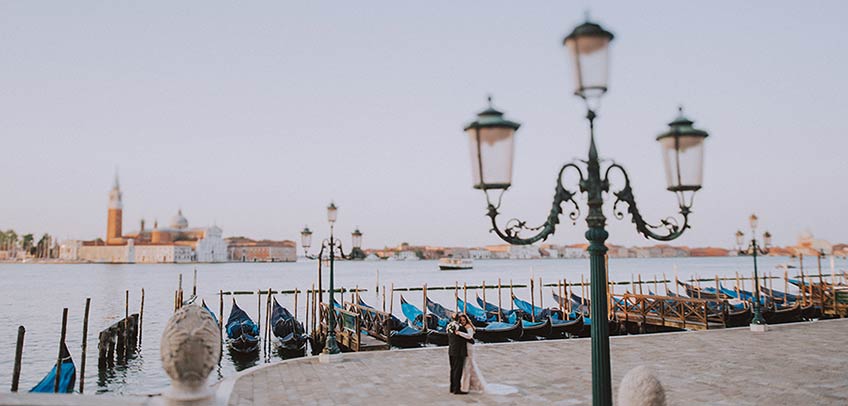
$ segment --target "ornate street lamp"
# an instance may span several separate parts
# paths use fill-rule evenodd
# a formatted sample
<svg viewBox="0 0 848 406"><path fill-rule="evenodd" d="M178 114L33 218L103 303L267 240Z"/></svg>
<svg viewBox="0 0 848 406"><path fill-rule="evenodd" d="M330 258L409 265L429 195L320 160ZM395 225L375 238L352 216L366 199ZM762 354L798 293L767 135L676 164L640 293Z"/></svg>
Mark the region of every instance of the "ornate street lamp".
<svg viewBox="0 0 848 406"><path fill-rule="evenodd" d="M755 291L752 299L754 315L751 323L752 329L756 329L761 328L755 326L765 326L766 322L762 315L761 308L761 299L759 283L757 258L758 254L765 255L769 253L771 245L772 235L767 231L763 233L763 244L761 247L756 238L756 230L758 226L758 217L753 213L749 219L749 223L751 230L751 239L746 248L745 245L745 234L739 229L734 236L736 236L737 248L740 255L749 255L753 257L754 265L754 283Z"/></svg>
<svg viewBox="0 0 848 406"><path fill-rule="evenodd" d="M617 163L609 161L602 170L594 138L594 121L601 96L608 90L608 47L614 35L594 23L587 22L575 28L563 41L569 50L574 64L575 80L574 93L586 101L589 126L590 145L587 159L566 163L559 171L552 205L546 221L538 227L529 227L525 221L511 219L502 230L496 222L504 191L510 187L512 174L514 135L520 124L504 118L502 113L492 107L490 98L488 108L477 115L477 119L466 126L465 131L470 139L473 187L484 190L488 204L487 213L491 220L492 231L509 244L524 245L544 240L554 233L565 202L573 206L568 215L572 222L580 218L580 209L574 198L577 193L566 188L563 183L563 176L568 168L575 171L579 178L579 191L587 195L588 212L586 219L589 228L585 235L589 243L591 282L591 327L593 379L593 404L598 405L611 405L611 396L608 323L599 321L608 319L607 286L604 256L607 251L605 244L608 234L605 229L606 218L602 210L605 193L614 195L613 212L618 219L625 217L618 204L624 203L638 232L650 239L668 241L678 238L689 227L688 218L694 193L702 187L703 141L709 134L693 127L693 122L682 115L682 108L678 117L669 124L669 130L656 137L662 147L668 189L678 194L678 202L682 223L672 218L661 219L658 224L649 224L644 220L637 207L626 171ZM623 186L615 191L610 191L610 173L617 170L623 178ZM494 200L489 194L494 189L498 195ZM525 237L522 232L535 233Z"/></svg>
<svg viewBox="0 0 848 406"><path fill-rule="evenodd" d="M338 208L332 201L327 208L327 219L330 226L330 235L329 239L323 240L321 244L321 248L317 256L310 256L308 253L312 240L312 231L306 226L301 232L301 241L305 257L309 259L318 259L318 274L319 302L323 302L322 283L322 264L325 251L328 253L330 270L329 279L329 291L330 299L328 321L328 334L324 348L322 353L329 354L339 354L340 350L336 341L335 322L334 269L334 263L336 252L344 259L350 259L351 257L345 254L340 240L334 237L334 225L336 221ZM353 251L361 250L362 233L357 229L352 233L353 245Z"/></svg>

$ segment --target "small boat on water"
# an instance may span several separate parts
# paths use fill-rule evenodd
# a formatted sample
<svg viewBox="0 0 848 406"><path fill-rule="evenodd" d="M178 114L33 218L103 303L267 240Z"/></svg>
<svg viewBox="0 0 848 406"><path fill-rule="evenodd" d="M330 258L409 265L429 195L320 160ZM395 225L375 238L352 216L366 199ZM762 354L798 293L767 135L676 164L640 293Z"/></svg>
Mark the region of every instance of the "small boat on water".
<svg viewBox="0 0 848 406"><path fill-rule="evenodd" d="M390 315L389 328L390 331L398 331L403 329L409 325L402 321L392 314ZM377 309L369 305L365 302L357 295L357 299L358 305L364 308L373 310L377 310Z"/></svg>
<svg viewBox="0 0 848 406"><path fill-rule="evenodd" d="M438 264L440 270L456 270L473 269L473 262L471 259L453 258L441 258Z"/></svg>
<svg viewBox="0 0 848 406"><path fill-rule="evenodd" d="M232 308L226 324L227 342L229 348L235 354L245 355L258 353L260 347L259 326L248 316L246 312L239 307L233 297Z"/></svg>
<svg viewBox="0 0 848 406"><path fill-rule="evenodd" d="M407 324L414 328L419 329L425 337L425 343L441 346L448 345L447 334L445 330L448 320L441 318L436 315L430 314L426 315L426 330L424 324L424 314L419 308L407 302L401 294L400 300L403 314L407 317ZM420 335L408 339L414 340L420 339ZM407 330L405 334L412 334L412 331ZM399 337L395 340L404 340L404 338Z"/></svg>
<svg viewBox="0 0 848 406"><path fill-rule="evenodd" d="M63 342L61 354L62 360L60 367L59 389L58 393L72 393L74 388L75 382L76 368L66 345ZM29 391L36 393L54 393L56 376L56 365L48 372L40 382Z"/></svg>
<svg viewBox="0 0 848 406"><path fill-rule="evenodd" d="M273 342L275 346L284 356L291 357L295 357L304 356L306 351L307 337L303 324L296 319L290 312L279 304L274 297L270 323L275 338Z"/></svg>
<svg viewBox="0 0 848 406"><path fill-rule="evenodd" d="M217 325L218 322L218 318L213 311L209 308L205 302L205 300L202 300L202 306L213 318Z"/></svg>
<svg viewBox="0 0 848 406"><path fill-rule="evenodd" d="M524 332L524 327L522 322L519 320L515 323L496 322L490 323L485 327L476 328L475 339L485 343L493 343L519 340L522 336Z"/></svg>
<svg viewBox="0 0 848 406"><path fill-rule="evenodd" d="M388 342L390 346L401 348L412 348L419 347L425 344L429 333L421 328L414 327L410 325L405 325L402 329L390 331Z"/></svg>

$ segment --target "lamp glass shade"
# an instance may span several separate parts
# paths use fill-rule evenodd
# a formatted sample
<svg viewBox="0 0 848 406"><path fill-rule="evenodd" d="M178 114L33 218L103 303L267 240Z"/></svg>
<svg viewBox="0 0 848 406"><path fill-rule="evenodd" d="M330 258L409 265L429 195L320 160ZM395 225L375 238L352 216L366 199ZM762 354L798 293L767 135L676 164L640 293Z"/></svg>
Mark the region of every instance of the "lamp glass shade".
<svg viewBox="0 0 848 406"><path fill-rule="evenodd" d="M597 24L586 21L574 29L563 41L570 55L573 66L574 80L574 94L586 100L590 106L597 106L597 100L608 90L609 56L609 45L614 35Z"/></svg>
<svg viewBox="0 0 848 406"><path fill-rule="evenodd" d="M511 184L514 154L514 129L507 127L485 127L481 128L471 128L466 131L468 135L470 148L472 169L472 181L475 188L482 189L507 189Z"/></svg>
<svg viewBox="0 0 848 406"><path fill-rule="evenodd" d="M764 246L768 249L771 245L772 241L772 236L767 230L763 235Z"/></svg>
<svg viewBox="0 0 848 406"><path fill-rule="evenodd" d="M331 224L335 222L337 218L337 208L335 204L331 202L328 206L327 209L327 218L329 223Z"/></svg>
<svg viewBox="0 0 848 406"><path fill-rule="evenodd" d="M741 249L743 247L744 241L744 235L741 231L737 231L735 235L737 247Z"/></svg>
<svg viewBox="0 0 848 406"><path fill-rule="evenodd" d="M704 140L710 135L705 131L693 127L693 122L684 116L681 107L677 118L669 124L669 130L657 137L661 147L668 190L682 194L687 191L693 193L702 187L703 177L704 151Z"/></svg>
<svg viewBox="0 0 848 406"><path fill-rule="evenodd" d="M752 214L749 218L749 223L752 230L756 230L758 226L758 217L754 214Z"/></svg>
<svg viewBox="0 0 848 406"><path fill-rule="evenodd" d="M352 242L353 248L359 249L362 245L362 233L358 230L360 229L356 229L352 234Z"/></svg>
<svg viewBox="0 0 848 406"><path fill-rule="evenodd" d="M489 108L477 114L477 119L465 126L465 133L468 138L469 151L471 152L471 176L473 184L476 189L508 189L512 182L512 163L515 146L515 132L522 125L506 119L501 112L492 107L492 98L489 96Z"/></svg>
<svg viewBox="0 0 848 406"><path fill-rule="evenodd" d="M675 191L700 189L703 181L704 138L697 136L673 136L660 139L662 148L666 179L668 189Z"/></svg>
<svg viewBox="0 0 848 406"><path fill-rule="evenodd" d="M308 249L311 245L312 237L312 233L307 226L302 230L301 235L301 239L302 247L304 247L304 249Z"/></svg>

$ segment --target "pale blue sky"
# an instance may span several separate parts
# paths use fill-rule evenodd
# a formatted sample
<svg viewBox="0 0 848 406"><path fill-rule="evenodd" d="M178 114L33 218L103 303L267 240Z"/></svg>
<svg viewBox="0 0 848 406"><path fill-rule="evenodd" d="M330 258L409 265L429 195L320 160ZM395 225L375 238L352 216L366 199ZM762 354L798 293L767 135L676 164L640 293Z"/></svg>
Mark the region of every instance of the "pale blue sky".
<svg viewBox="0 0 848 406"><path fill-rule="evenodd" d="M297 239L300 228L308 223L319 237L326 233L324 207L333 198L340 208L338 230L346 235L358 224L368 247L410 243L460 245L499 243L488 231L483 195L471 187L467 143L461 127L485 106L485 94L493 92L496 106L524 125L518 132L513 189L505 195L504 214L541 222L549 209L556 169L563 163L586 153L587 139L582 103L571 95L571 70L560 42L591 7L591 16L616 34L612 52L610 92L605 97L597 126L600 155L614 159L629 169L641 211L653 220L676 212L674 195L665 191L659 147L655 140L682 102L696 125L708 130L704 189L696 196L691 230L674 244L728 246L753 210L780 244L792 243L807 228L822 239L845 240L846 187L848 42L844 41L846 4L838 1L588 2L343 2L5 2L0 3L0 191L0 228L90 239L105 234L107 198L115 166L119 167L124 194L125 230L135 229L141 217L166 223L180 206L193 225L218 223L228 235ZM626 220L610 220L611 243L648 244ZM551 243L581 242L586 223L564 224Z"/></svg>

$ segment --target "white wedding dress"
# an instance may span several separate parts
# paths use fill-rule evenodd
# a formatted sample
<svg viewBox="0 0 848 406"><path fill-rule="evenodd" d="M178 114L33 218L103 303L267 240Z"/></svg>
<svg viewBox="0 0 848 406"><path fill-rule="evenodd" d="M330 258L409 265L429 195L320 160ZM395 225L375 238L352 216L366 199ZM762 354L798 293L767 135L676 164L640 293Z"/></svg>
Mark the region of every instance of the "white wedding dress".
<svg viewBox="0 0 848 406"><path fill-rule="evenodd" d="M461 390L465 392L480 393L484 393L494 395L507 395L518 392L517 388L508 385L492 384L487 384L485 379L480 372L477 366L473 343L469 342L467 345L467 355L463 370L461 381ZM474 328L469 328L467 333L463 332L458 332L457 334L469 340L474 340Z"/></svg>

